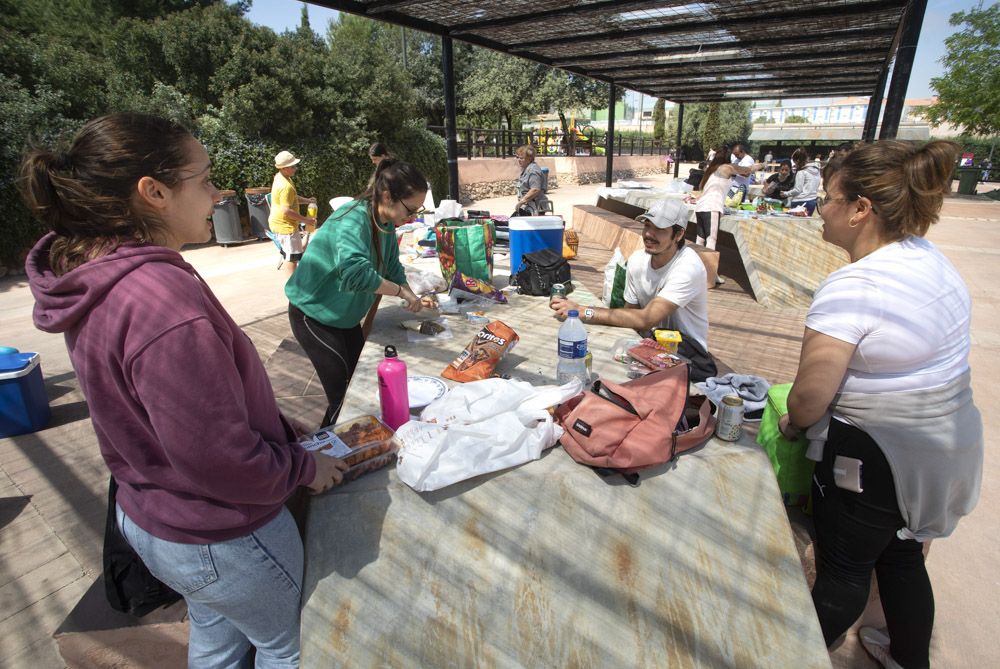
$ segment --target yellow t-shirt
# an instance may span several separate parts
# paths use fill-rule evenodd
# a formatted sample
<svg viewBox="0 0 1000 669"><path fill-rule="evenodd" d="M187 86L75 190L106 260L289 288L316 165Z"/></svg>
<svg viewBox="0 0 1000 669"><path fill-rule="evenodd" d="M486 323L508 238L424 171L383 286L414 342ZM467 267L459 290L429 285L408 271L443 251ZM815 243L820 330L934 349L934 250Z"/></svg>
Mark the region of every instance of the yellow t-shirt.
<svg viewBox="0 0 1000 669"><path fill-rule="evenodd" d="M272 232L279 234L292 234L298 230L298 221L289 218L283 213L285 208L295 211L299 210L297 191L292 182L279 172L274 176L271 192L271 207L269 217L269 226Z"/></svg>

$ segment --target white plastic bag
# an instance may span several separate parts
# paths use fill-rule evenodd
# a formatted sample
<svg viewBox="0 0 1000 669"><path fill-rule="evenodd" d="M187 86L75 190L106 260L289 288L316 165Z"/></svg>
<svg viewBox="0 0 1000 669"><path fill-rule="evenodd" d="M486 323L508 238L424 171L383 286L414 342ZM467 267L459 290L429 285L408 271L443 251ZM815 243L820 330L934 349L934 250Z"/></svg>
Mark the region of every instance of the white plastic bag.
<svg viewBox="0 0 1000 669"><path fill-rule="evenodd" d="M441 275L412 267L404 267L407 283L415 294L420 296L443 292L448 289L448 284Z"/></svg>
<svg viewBox="0 0 1000 669"><path fill-rule="evenodd" d="M582 392L582 385L578 379L561 386L533 386L526 382L492 378L457 386L423 410L420 421L409 421L396 430L396 439L400 444L396 472L402 481L417 491L431 491L480 475L519 465L539 458L544 450L554 445L562 435L562 429L546 410Z"/></svg>
<svg viewBox="0 0 1000 669"><path fill-rule="evenodd" d="M602 301L605 306L609 306L610 304L617 269L619 265L625 265L626 261L619 247L616 247L611 258L605 267L604 272L604 279L602 295Z"/></svg>

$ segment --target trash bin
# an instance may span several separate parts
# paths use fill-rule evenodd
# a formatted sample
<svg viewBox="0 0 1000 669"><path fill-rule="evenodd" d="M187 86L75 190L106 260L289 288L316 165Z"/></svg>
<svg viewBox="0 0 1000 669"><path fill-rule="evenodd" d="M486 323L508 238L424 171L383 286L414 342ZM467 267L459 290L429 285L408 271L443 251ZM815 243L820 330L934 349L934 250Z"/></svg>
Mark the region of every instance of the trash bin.
<svg viewBox="0 0 1000 669"><path fill-rule="evenodd" d="M222 197L221 201L215 205L212 218L217 243L224 246L231 244L242 243L244 239L240 222L236 192L232 190L224 190L220 192Z"/></svg>
<svg viewBox="0 0 1000 669"><path fill-rule="evenodd" d="M549 167L541 167L542 183L542 192L547 193L548 191Z"/></svg>
<svg viewBox="0 0 1000 669"><path fill-rule="evenodd" d="M267 200L267 195L270 191L270 188L264 187L246 188L245 194L248 207L249 217L252 234L259 240L268 240L266 232L269 228L268 218L270 210Z"/></svg>
<svg viewBox="0 0 1000 669"><path fill-rule="evenodd" d="M971 195L976 193L976 188L981 170L974 168L958 168L959 183L958 192L960 194Z"/></svg>

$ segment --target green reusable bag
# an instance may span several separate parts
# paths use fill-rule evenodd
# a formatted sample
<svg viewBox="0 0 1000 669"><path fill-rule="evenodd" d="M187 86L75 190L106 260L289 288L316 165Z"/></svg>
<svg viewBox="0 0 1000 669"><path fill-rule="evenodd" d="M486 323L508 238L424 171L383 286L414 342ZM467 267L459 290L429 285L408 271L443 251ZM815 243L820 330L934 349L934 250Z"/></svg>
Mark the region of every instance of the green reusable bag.
<svg viewBox="0 0 1000 669"><path fill-rule="evenodd" d="M493 264L493 249L495 237L495 228L492 220L483 218L465 219L445 219L435 224L436 248L443 277L449 285L456 271L492 284Z"/></svg>
<svg viewBox="0 0 1000 669"><path fill-rule="evenodd" d="M793 384L779 384L770 386L757 437L757 443L763 447L769 456L785 505L800 506L806 504L810 495L812 478L815 462L804 457L809 443L803 435L794 441L787 440L779 431L779 419L787 413L787 399Z"/></svg>

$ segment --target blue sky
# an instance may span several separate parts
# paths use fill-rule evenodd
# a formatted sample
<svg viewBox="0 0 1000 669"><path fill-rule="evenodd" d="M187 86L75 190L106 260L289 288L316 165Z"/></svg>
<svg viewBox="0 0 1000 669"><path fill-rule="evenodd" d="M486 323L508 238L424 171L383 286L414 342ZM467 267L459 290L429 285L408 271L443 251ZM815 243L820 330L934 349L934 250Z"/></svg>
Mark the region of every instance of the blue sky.
<svg viewBox="0 0 1000 669"><path fill-rule="evenodd" d="M906 97L911 98L925 98L931 96L930 79L943 73L939 61L945 52L944 39L956 30L947 22L952 13L978 7L981 0L929 0ZM295 28L299 22L303 3L298 0L254 0L248 18L255 23L270 27L277 32ZM313 5L308 5L311 27L322 35L330 18L337 16L338 12Z"/></svg>

